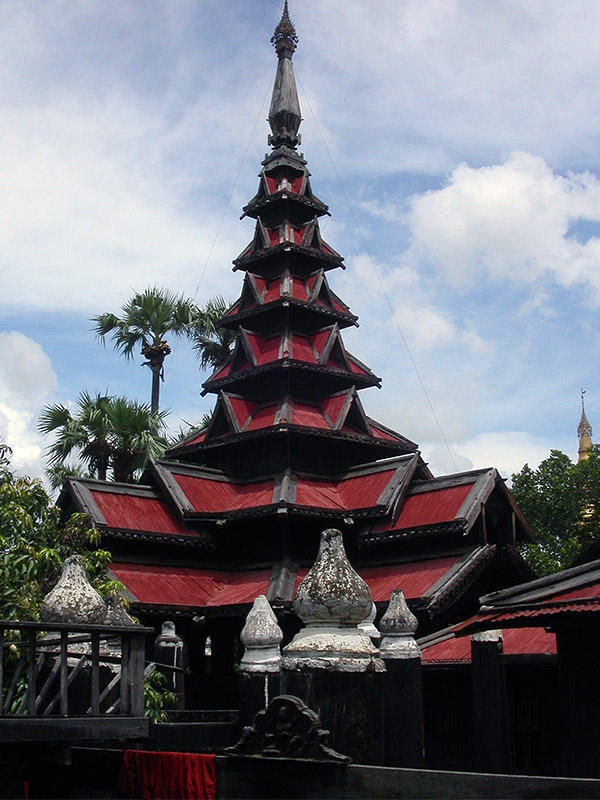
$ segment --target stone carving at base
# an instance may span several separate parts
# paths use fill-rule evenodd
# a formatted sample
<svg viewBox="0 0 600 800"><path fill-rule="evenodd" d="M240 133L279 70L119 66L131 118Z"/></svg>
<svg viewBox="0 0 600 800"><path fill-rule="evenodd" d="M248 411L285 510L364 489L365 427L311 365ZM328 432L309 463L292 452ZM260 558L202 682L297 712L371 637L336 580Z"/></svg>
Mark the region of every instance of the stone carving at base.
<svg viewBox="0 0 600 800"><path fill-rule="evenodd" d="M327 762L348 763L350 758L335 751L327 745L327 737L329 732L321 729L318 715L295 696L281 695L272 700L268 707L257 714L252 726L244 728L240 741L233 747L225 749L226 755L315 760Z"/></svg>

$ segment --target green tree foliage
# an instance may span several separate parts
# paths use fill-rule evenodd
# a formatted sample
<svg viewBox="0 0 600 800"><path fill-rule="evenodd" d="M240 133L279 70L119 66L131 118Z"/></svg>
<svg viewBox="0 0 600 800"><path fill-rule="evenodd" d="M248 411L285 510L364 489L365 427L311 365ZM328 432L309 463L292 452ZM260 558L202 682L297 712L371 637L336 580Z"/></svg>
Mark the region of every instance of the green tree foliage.
<svg viewBox="0 0 600 800"><path fill-rule="evenodd" d="M10 464L10 449L0 442L0 619L37 620L41 602L60 577L63 559L74 553L79 553L84 557L87 573L94 586L104 594L115 587L114 582L107 581L106 566L110 559L110 553L98 548L100 535L83 514L74 514L63 528L59 524L59 510L54 506L40 481L15 475Z"/></svg>
<svg viewBox="0 0 600 800"><path fill-rule="evenodd" d="M93 397L86 392L82 392L77 399L74 412L62 404L48 404L40 412L38 430L45 435L56 431L56 438L47 450L49 466L51 470L62 467L68 472L73 472L73 468L67 465L67 459L75 453L90 473L105 481L110 470L115 481L131 482L151 457L160 457L167 446L164 430L166 412L152 413L148 405L118 397L97 394ZM60 479L60 471L56 471L56 479Z"/></svg>
<svg viewBox="0 0 600 800"><path fill-rule="evenodd" d="M600 537L600 446L594 445L588 458L578 463L573 463L567 455L554 449L535 471L526 464L519 473L512 475L512 493L530 524L537 539L536 543L523 546L525 559L539 575L546 575L568 567L583 551L587 546Z"/></svg>
<svg viewBox="0 0 600 800"><path fill-rule="evenodd" d="M202 368L215 367L222 363L229 355L232 349L235 338L235 332L218 326L218 322L224 315L229 307L221 295L207 301L205 306L196 308L189 334L192 341L194 350Z"/></svg>
<svg viewBox="0 0 600 800"><path fill-rule="evenodd" d="M141 354L146 360L144 365L149 367L152 373L151 409L153 413L158 413L159 403L160 381L164 379L164 360L172 351L165 338L169 333L178 336L188 336L196 310L193 302L166 290L153 287L135 295L121 307L121 317L111 313L104 313L92 319L95 324L93 329L104 344L108 335L112 339L114 348L128 359L133 357L134 349L139 346Z"/></svg>

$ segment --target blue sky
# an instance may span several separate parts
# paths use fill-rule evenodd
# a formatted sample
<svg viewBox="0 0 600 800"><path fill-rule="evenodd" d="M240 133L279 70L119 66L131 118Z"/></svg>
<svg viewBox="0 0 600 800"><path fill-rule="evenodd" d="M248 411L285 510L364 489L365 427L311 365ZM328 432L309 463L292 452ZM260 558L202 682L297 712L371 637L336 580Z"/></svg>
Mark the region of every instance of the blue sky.
<svg viewBox="0 0 600 800"><path fill-rule="evenodd" d="M495 465L507 476L527 462L534 466L554 447L576 456L580 387L585 387L588 418L600 426L599 322L600 288L600 56L600 5L594 0L497 0L493 3L465 0L291 0L289 8L301 41L294 59L304 120L301 131L316 194L329 204L332 216L321 223L324 236L346 258L347 270L330 276L333 287L360 317L360 328L345 334L347 347L383 378L383 388L361 393L368 413L418 442L434 473ZM252 222L239 219L241 207L255 192L268 129L265 119L276 61L269 39L282 11L279 0L0 0L0 207L0 434L14 449L14 464L24 473L42 475L44 442L36 433L36 416L45 402L73 402L80 390L105 390L149 401L150 372L95 343L89 317L119 308L133 292L155 284L204 301L218 293L234 301L242 283L230 264L253 234ZM179 343L170 357L162 396L173 430L211 410L213 399L199 397L203 376L185 343Z"/></svg>

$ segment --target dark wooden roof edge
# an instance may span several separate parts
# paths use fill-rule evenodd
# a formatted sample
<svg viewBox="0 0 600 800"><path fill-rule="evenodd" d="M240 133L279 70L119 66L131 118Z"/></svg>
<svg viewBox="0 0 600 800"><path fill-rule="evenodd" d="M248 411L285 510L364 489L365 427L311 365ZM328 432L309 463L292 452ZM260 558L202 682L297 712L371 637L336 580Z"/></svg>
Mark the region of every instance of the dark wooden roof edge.
<svg viewBox="0 0 600 800"><path fill-rule="evenodd" d="M250 430L242 430L238 433L231 433L225 436L220 435L183 448L168 450L167 455L175 457L188 457L195 453L210 449L228 446L240 441L253 440L279 434L284 430L290 434L304 435L329 438L341 441L354 442L389 451L407 450L408 446L401 441L385 440L358 431L354 433L333 429L318 428L286 422L279 422L267 427Z"/></svg>
<svg viewBox="0 0 600 800"><path fill-rule="evenodd" d="M256 251L248 252L248 248L254 248L255 236L251 241L245 246L241 252L232 262L234 265L234 271L240 269L245 269L244 264L250 264L256 261L276 256L283 252L291 251L313 259L324 260L329 263L323 266L324 270L338 267L345 269L342 256L334 251L332 247L327 243L325 243L328 249L332 251L331 253L321 249L314 248L288 241L283 241ZM260 218L258 218L256 223L260 223Z"/></svg>
<svg viewBox="0 0 600 800"><path fill-rule="evenodd" d="M494 557L497 551L497 545L482 545L458 563L444 576L445 580L431 588L427 594L429 599L428 608L429 616L433 617L448 608L454 601L457 596L463 594L475 580L487 565Z"/></svg>
<svg viewBox="0 0 600 800"><path fill-rule="evenodd" d="M158 459L155 463L169 471L193 477L205 477L212 480L220 480L244 485L274 479L282 473L272 472L250 478L244 478L232 476L216 468ZM346 471L325 476L301 471L294 471L298 476L333 482L337 482L346 478L355 477L395 469L403 463L409 462L419 453L406 453L356 465L347 469Z"/></svg>
<svg viewBox="0 0 600 800"><path fill-rule="evenodd" d="M463 502L456 514L456 518L464 518L467 523L466 535L470 530L481 513L486 502L494 490L496 483L496 470L492 468L478 477L469 493Z"/></svg>
<svg viewBox="0 0 600 800"><path fill-rule="evenodd" d="M411 487L411 494L433 491L471 483L475 484L479 478L488 474L492 468L467 471L435 477L429 480L415 480Z"/></svg>
<svg viewBox="0 0 600 800"><path fill-rule="evenodd" d="M301 370L312 371L318 374L324 374L350 381L349 387L356 384L361 384L365 386L380 386L381 379L369 370L368 374L355 373L349 370L340 370L318 364L311 364L294 358L282 358L254 367L219 378L209 378L202 384L203 388L202 397L211 392L216 392L222 387L230 384L244 382L251 377L279 369L286 369L293 368ZM226 365L230 358L214 371L217 372Z"/></svg>
<svg viewBox="0 0 600 800"><path fill-rule="evenodd" d="M238 327L240 321L258 315L262 315L271 310L283 306L295 306L319 315L325 317L332 317L338 320L344 320L355 326L358 326L358 317L350 312L346 312L333 308L324 307L319 305L290 296L280 297L266 303L247 308L229 316L227 319L223 319L219 321L218 327L224 327L231 328Z"/></svg>
<svg viewBox="0 0 600 800"><path fill-rule="evenodd" d="M129 540L144 540L165 543L183 545L187 547L204 548L211 550L215 548L215 541L211 534L206 531L198 531L194 529L192 533L188 534L158 532L154 531L135 530L108 526L101 531L105 537Z"/></svg>
<svg viewBox="0 0 600 800"><path fill-rule="evenodd" d="M185 520L185 515L194 511L193 507L182 490L173 477L170 470L166 468L163 464L151 459L149 463L151 473L166 495L171 504L174 508L181 521Z"/></svg>
<svg viewBox="0 0 600 800"><path fill-rule="evenodd" d="M101 527L106 525L106 520L99 507L95 501L89 489L85 484L83 479L69 478L66 482L62 490L58 499L57 504L60 508L64 508L68 497L72 503L93 520L95 526Z"/></svg>
<svg viewBox="0 0 600 800"><path fill-rule="evenodd" d="M463 535L466 525L466 520L452 520L450 521L397 530L372 532L373 524L360 532L357 537L358 547L370 546L376 544L385 544L391 542L425 537L459 533Z"/></svg>
<svg viewBox="0 0 600 800"><path fill-rule="evenodd" d="M368 416L367 417L369 424L384 432L394 436L395 437L404 444L417 450L419 445L401 434L375 419Z"/></svg>
<svg viewBox="0 0 600 800"><path fill-rule="evenodd" d="M506 606L538 599L541 600L545 597L596 582L600 580L600 559L584 565L573 567L551 575L542 577L514 587L493 592L480 598L481 605L499 610Z"/></svg>

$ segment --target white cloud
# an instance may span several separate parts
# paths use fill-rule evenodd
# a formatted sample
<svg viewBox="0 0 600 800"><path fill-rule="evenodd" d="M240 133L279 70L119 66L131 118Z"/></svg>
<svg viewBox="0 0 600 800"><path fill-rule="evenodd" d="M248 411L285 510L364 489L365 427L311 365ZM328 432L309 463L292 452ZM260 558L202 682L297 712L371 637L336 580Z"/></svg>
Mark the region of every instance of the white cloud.
<svg viewBox="0 0 600 800"><path fill-rule="evenodd" d="M13 449L12 464L16 469L34 476L40 476L43 472L42 453L43 443L35 429L36 413L41 404L48 399L56 387L57 380L49 359L37 342L22 334L14 332L0 332L0 351L2 355L0 362L0 438Z"/></svg>
<svg viewBox="0 0 600 800"><path fill-rule="evenodd" d="M521 470L526 463L534 469L549 455L550 451L555 445L548 441L524 431L509 431L480 433L466 441L452 443L450 447L452 455L441 445L424 444L423 456L436 476L458 471L496 467L502 476L506 478Z"/></svg>
<svg viewBox="0 0 600 800"><path fill-rule="evenodd" d="M482 280L482 268L493 280L507 280L537 285L541 279L551 280L565 287L587 283L593 290L596 302L600 302L600 238L593 236L584 241L569 235L570 226L582 220L600 223L600 180L589 173L555 175L542 159L526 153L516 152L502 164L474 169L464 164L456 168L444 188L414 197L409 222L413 239L412 256L424 257L455 286Z"/></svg>

